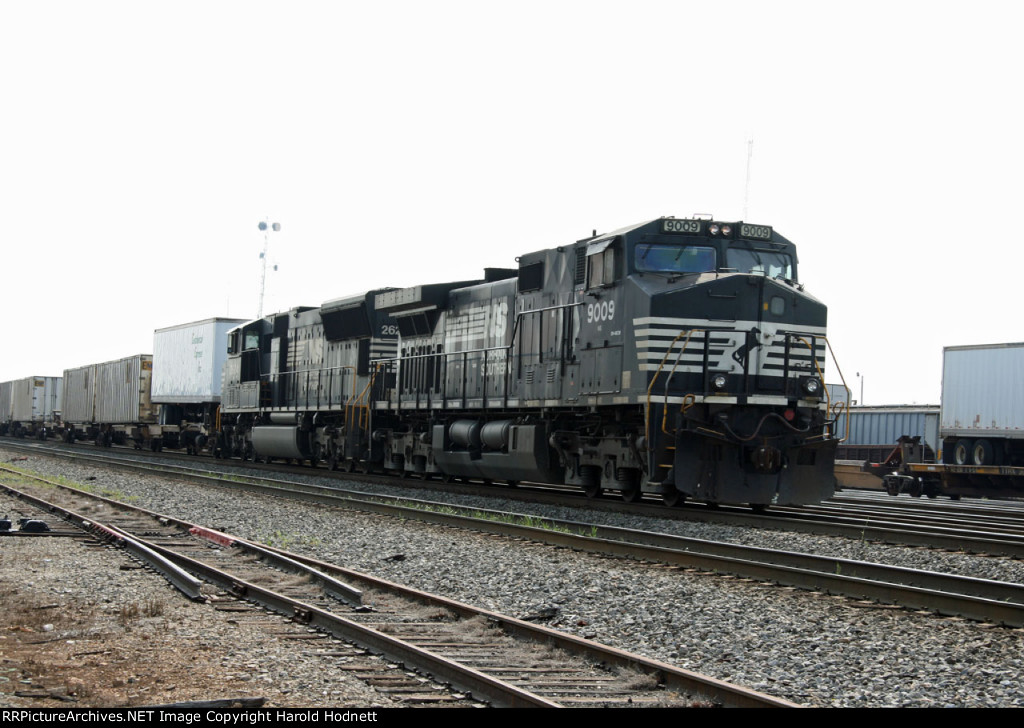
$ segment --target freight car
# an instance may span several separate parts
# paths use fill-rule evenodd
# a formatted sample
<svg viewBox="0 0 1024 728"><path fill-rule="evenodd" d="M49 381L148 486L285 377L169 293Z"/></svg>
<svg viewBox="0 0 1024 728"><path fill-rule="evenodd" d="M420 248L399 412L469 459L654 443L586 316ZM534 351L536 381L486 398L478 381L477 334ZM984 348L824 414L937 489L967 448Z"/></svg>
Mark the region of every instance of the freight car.
<svg viewBox="0 0 1024 728"><path fill-rule="evenodd" d="M890 494L896 495L902 492L933 497L942 494L955 498L963 496L1024 497L1024 390L1020 385L1020 373L1024 365L1024 342L988 345L944 347L943 354L942 396L934 442L937 438L941 446L941 463L911 438L900 438L900 446L888 464L866 464L864 468L882 472L884 486Z"/></svg>
<svg viewBox="0 0 1024 728"><path fill-rule="evenodd" d="M159 407L159 429L154 428L151 449L182 448L195 455L204 448L215 431L221 394L223 364L226 359L226 345L228 332L245 320L228 318L211 318L204 320L158 329L154 332L153 369L151 384L151 401Z"/></svg>
<svg viewBox="0 0 1024 728"><path fill-rule="evenodd" d="M947 464L987 466L1009 465L1024 466L1024 389L1020 385L1021 373L1024 369L1024 342L977 346L950 346L943 349L942 395L939 433L942 440L943 462Z"/></svg>
<svg viewBox="0 0 1024 728"><path fill-rule="evenodd" d="M96 444L106 446L131 440L138 444L152 441L151 427L158 427L158 409L151 401L152 355L140 354L113 361L65 370L63 375L65 404L63 437L68 443L80 439L92 439Z"/></svg>
<svg viewBox="0 0 1024 728"><path fill-rule="evenodd" d="M217 454L327 462L330 467L384 469L403 474L516 482L522 480L577 485L592 497L609 488L631 501L646 493L660 494L669 505L686 499L753 504L817 502L833 494L836 420L823 385L826 349L826 308L798 284L796 246L768 226L668 216L519 257L516 269L488 269L483 279L372 291L247 322L230 332Z"/></svg>
<svg viewBox="0 0 1024 728"><path fill-rule="evenodd" d="M0 383L0 435L6 435L44 439L54 432L60 427L61 413L63 405L63 383L61 377L45 376L33 376L17 380Z"/></svg>
<svg viewBox="0 0 1024 728"><path fill-rule="evenodd" d="M159 451L165 447L186 449L193 454L204 448L216 428L228 331L245 320L226 318L211 318L205 320L159 329L154 332L154 352L64 371L68 389L68 404L61 432L65 440L90 439L101 445L133 443L137 447Z"/></svg>

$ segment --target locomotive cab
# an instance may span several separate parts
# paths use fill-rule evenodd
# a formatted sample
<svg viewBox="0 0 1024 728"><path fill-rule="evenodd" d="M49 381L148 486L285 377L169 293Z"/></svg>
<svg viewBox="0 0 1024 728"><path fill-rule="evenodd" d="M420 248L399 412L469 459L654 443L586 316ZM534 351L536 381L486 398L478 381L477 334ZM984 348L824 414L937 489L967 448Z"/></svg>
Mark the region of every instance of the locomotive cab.
<svg viewBox="0 0 1024 728"><path fill-rule="evenodd" d="M688 497L715 502L745 502L753 504L817 502L834 492L832 469L836 440L831 434L824 383L826 308L798 285L796 246L767 226L688 219L665 218L588 244L588 300L594 299L595 318L611 323L614 311L622 311L633 336L623 337L624 360L636 362L637 388L646 388L643 448L646 454L646 491L660 492L669 502ZM588 334L591 307L587 303L583 347L620 327L603 325ZM622 283L614 289L615 255L621 256Z"/></svg>

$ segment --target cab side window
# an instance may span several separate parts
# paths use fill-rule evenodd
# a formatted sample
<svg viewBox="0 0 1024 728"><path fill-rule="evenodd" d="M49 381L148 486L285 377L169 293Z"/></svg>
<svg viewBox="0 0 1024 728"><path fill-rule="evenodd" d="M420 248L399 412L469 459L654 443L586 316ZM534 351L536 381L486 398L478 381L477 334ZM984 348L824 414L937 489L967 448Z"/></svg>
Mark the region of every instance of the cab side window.
<svg viewBox="0 0 1024 728"><path fill-rule="evenodd" d="M612 284L616 278L616 259L614 247L606 242L600 250L588 250L588 287L593 288ZM596 248L600 246L592 246Z"/></svg>

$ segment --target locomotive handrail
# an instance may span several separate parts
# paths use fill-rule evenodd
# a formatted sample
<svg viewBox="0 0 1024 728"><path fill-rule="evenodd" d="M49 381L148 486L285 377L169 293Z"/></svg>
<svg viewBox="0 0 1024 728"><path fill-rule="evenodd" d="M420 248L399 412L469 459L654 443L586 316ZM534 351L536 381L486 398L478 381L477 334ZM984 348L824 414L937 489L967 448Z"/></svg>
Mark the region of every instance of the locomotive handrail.
<svg viewBox="0 0 1024 728"><path fill-rule="evenodd" d="M557 310L561 311L585 305L583 300L515 312L510 344L488 346L457 351L449 351L397 356L377 361L388 365L398 372L394 397L396 406L401 407L403 388L403 376L409 376L404 385L411 387L415 396L415 404L419 408L421 393L426 395L428 408L432 403L432 385L423 378L431 375L440 380L442 399L445 403L450 399L459 399L463 408L468 407L470 399L467 388L469 363L476 359L481 360L483 370L480 379L482 384L481 403L483 409L488 409L489 385L496 373L489 371L487 364L494 360L493 352L504 352L501 393L502 406L507 406L512 378L513 367L522 365L523 354L514 355L517 338L522 329L521 322L525 316L539 314ZM454 357L462 367L458 395L450 397L447 388L449 365ZM435 361L440 363L439 372L433 372L427 369L412 371L415 364L423 361ZM564 365L568 359L563 340L563 349L557 353L558 361ZM535 352L539 356L543 357L543 352ZM408 374L401 374L403 367ZM389 409L392 402L389 395Z"/></svg>
<svg viewBox="0 0 1024 728"><path fill-rule="evenodd" d="M674 346L685 333L687 338L683 346L684 352L690 337L696 331L706 331L706 329L690 329L688 330L681 330L666 349L666 351L648 387L645 411L645 436L649 441L650 435L649 426L651 397L651 393L656 382ZM667 393L666 395L666 411L667 409Z"/></svg>
<svg viewBox="0 0 1024 728"><path fill-rule="evenodd" d="M664 394L665 404L663 408L663 413L661 429L663 434L670 435L675 434L667 430L668 398L668 389L671 382L671 379L679 365L688 345L691 335L699 331L705 333L706 340L709 329L691 329L678 354L671 370L665 380ZM705 360L709 346L709 342L705 340ZM689 406L692 406L695 399L691 394L691 402Z"/></svg>
<svg viewBox="0 0 1024 728"><path fill-rule="evenodd" d="M483 355L484 372L483 381L483 408L487 408L487 376L486 367L489 352L501 351L506 352L503 400L507 404L512 344L489 347L484 347L452 352L448 351L408 355L376 360L377 363L396 367L400 372L403 364L409 364L425 360L434 360L442 363L439 379L443 384L447 382L448 363L453 358L461 359L463 372L460 389L464 407L468 398L465 385L466 381L466 366L470 355ZM417 373L412 373L409 384L415 389L416 403L418 407L421 389L415 380ZM399 373L396 383L397 405L401 406L402 377ZM431 403L431 387L425 387L428 407ZM449 398L445 389L442 389L443 399L446 403ZM425 372L417 372L422 376Z"/></svg>
<svg viewBox="0 0 1024 728"><path fill-rule="evenodd" d="M849 421L849 404L851 396L851 391L847 385L836 357L829 341L827 337L822 337L825 341L828 349L841 380L843 387L847 394L846 399L845 413L847 420L847 424ZM845 442L849 435L849 426L846 427L847 431L842 438L838 439L840 443ZM834 422L838 419L838 415L833 421ZM824 385L824 379L822 381Z"/></svg>
<svg viewBox="0 0 1024 728"><path fill-rule="evenodd" d="M304 408L308 409L310 405L309 387L310 375L315 372L317 376L317 393L315 405L318 409L321 405L320 390L324 372L329 372L327 397L328 407L330 407L333 393L333 372L341 370L352 370L352 391L351 398L339 404L342 408L347 405L356 397L356 390L358 383L358 378L355 367L348 365L338 365L339 366L303 369L264 374L260 375L259 382L269 384L276 382L284 382L286 387L291 390L291 404L280 405L280 409L288 409L297 410L302 409L298 401L298 375L305 375L306 382Z"/></svg>
<svg viewBox="0 0 1024 728"><path fill-rule="evenodd" d="M816 356L811 345L808 341L798 334L787 334L787 336L792 336L800 341L811 350L811 359L814 364L815 370L825 390L826 400L826 412L835 416L830 420L826 419L826 423L834 426L842 409L838 413L834 413L831 402L831 396L825 383L824 375L818 364ZM822 336L834 364L842 382L843 387L847 394L845 408L845 412L848 422L849 418L849 403L851 391L847 385L836 357L827 336ZM845 442L848 436L848 431L838 442Z"/></svg>

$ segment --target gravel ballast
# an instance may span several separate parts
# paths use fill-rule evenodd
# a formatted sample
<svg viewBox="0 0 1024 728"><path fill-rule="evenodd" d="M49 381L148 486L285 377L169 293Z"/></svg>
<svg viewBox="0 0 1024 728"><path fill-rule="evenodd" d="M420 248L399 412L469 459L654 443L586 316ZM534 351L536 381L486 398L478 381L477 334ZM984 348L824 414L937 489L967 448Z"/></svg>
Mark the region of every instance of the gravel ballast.
<svg viewBox="0 0 1024 728"><path fill-rule="evenodd" d="M810 706L921 706L1004 707L1024 704L1020 678L1024 652L1024 630L996 627L736 579L599 556L403 520L298 503L73 464L51 458L33 457L17 466L118 491L136 504L490 609L525 618L540 616L550 626ZM533 514L867 560L1021 582L1024 572L1020 561L872 544L864 542L665 519L627 518L603 511L505 503L501 498L447 497L448 501ZM359 484L355 487L398 494L402 488ZM14 453L0 451L0 460L10 460ZM416 489L413 497L434 497Z"/></svg>

